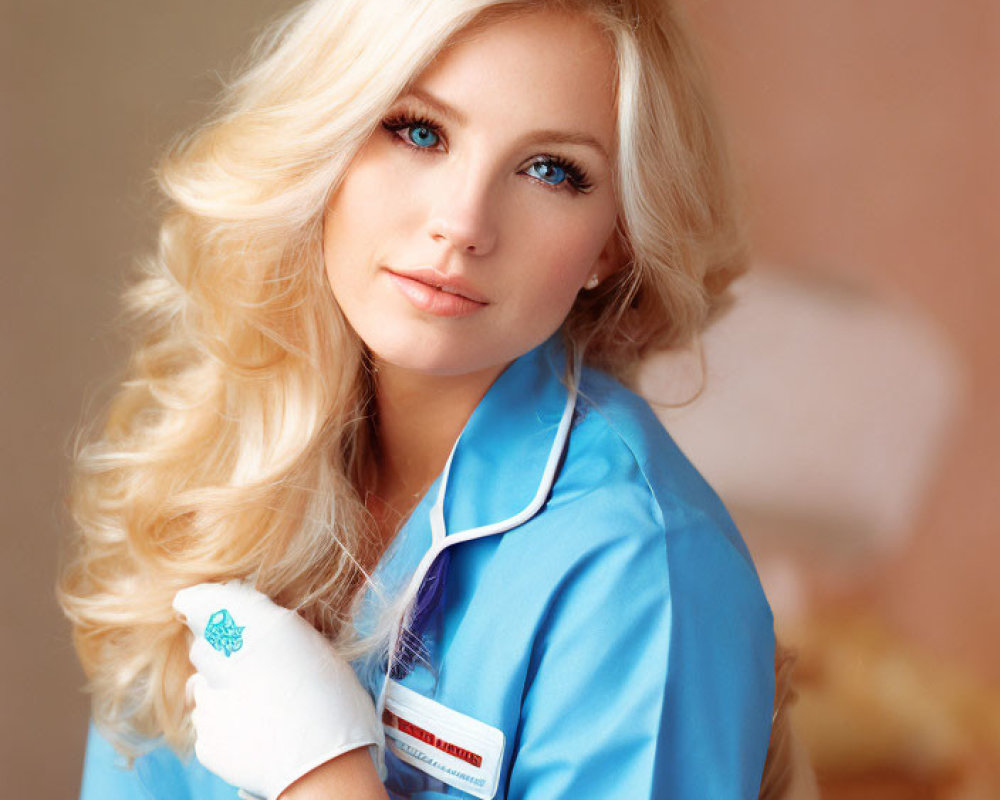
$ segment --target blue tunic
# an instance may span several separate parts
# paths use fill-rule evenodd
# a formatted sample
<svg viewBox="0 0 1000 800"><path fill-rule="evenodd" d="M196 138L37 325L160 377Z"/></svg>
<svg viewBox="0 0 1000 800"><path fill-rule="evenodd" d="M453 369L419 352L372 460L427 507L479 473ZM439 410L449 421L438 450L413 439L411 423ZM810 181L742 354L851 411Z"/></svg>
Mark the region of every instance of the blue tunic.
<svg viewBox="0 0 1000 800"><path fill-rule="evenodd" d="M510 800L592 800L709 797L720 800L757 797L770 731L774 692L774 640L772 616L744 542L717 496L683 455L643 400L604 373L584 367L576 391L564 384L565 354L555 338L516 360L491 387L462 432L446 468L409 519L376 569L376 579L391 592L421 592L434 600L419 620L419 643L416 664L396 666L395 681L448 713L456 712L496 731L503 743L494 775L495 797ZM85 762L81 800L116 798L232 799L237 792L192 759L185 764L164 746L140 758L133 772L119 769L115 753L92 725ZM482 781L468 788L388 749L386 788L394 798L484 797ZM359 675L383 709L390 682L357 664ZM378 603L369 591L358 616L363 630ZM434 576L441 591L427 593Z"/></svg>

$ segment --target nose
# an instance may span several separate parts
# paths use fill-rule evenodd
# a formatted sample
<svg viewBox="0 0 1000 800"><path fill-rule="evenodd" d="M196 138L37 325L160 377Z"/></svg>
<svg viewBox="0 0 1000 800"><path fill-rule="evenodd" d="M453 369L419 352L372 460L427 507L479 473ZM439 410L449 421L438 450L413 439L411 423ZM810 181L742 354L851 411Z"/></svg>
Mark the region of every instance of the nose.
<svg viewBox="0 0 1000 800"><path fill-rule="evenodd" d="M477 179L469 170L465 170L453 181L443 181L438 189L439 196L428 222L427 228L430 236L436 243L446 243L459 253L482 256L488 254L496 245L498 230L497 220L490 206L490 194L487 175Z"/></svg>

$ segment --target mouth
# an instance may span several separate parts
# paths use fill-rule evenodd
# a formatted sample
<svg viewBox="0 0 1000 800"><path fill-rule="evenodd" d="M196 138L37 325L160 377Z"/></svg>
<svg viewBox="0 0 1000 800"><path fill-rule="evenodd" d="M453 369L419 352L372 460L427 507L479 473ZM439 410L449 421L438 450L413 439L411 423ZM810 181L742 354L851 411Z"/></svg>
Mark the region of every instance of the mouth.
<svg viewBox="0 0 1000 800"><path fill-rule="evenodd" d="M387 269L391 274L421 283L433 289L449 294L460 296L480 304L487 304L488 300L464 279L459 276L443 274L431 268L422 267L417 269L407 270Z"/></svg>
<svg viewBox="0 0 1000 800"><path fill-rule="evenodd" d="M458 276L445 275L429 268L421 268L403 271L385 268L392 281L407 299L418 309L436 316L451 317L467 316L489 305L489 301L465 280Z"/></svg>

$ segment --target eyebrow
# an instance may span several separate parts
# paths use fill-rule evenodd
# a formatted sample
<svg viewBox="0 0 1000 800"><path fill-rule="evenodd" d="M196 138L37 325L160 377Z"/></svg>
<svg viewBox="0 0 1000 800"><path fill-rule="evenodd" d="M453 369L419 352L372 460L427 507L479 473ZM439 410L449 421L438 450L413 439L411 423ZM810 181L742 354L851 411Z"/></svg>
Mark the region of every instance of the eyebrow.
<svg viewBox="0 0 1000 800"><path fill-rule="evenodd" d="M595 149L606 158L610 159L606 148L594 137L586 133L561 131L556 129L540 129L529 132L518 140L525 143L550 142L588 146ZM467 124L468 118L464 113L448 103L423 89L415 86L411 86L401 94L400 99L412 96L422 101L447 118L463 126Z"/></svg>

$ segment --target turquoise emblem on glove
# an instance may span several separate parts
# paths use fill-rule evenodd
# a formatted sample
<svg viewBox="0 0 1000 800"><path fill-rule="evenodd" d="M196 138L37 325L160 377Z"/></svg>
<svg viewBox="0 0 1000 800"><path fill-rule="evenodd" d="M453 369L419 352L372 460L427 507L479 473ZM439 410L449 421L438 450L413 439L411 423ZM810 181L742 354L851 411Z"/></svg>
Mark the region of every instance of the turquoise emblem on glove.
<svg viewBox="0 0 1000 800"><path fill-rule="evenodd" d="M227 658L233 653L241 649L243 645L242 633L246 626L237 626L227 609L220 609L210 616L205 632L205 638L215 649L224 653Z"/></svg>

